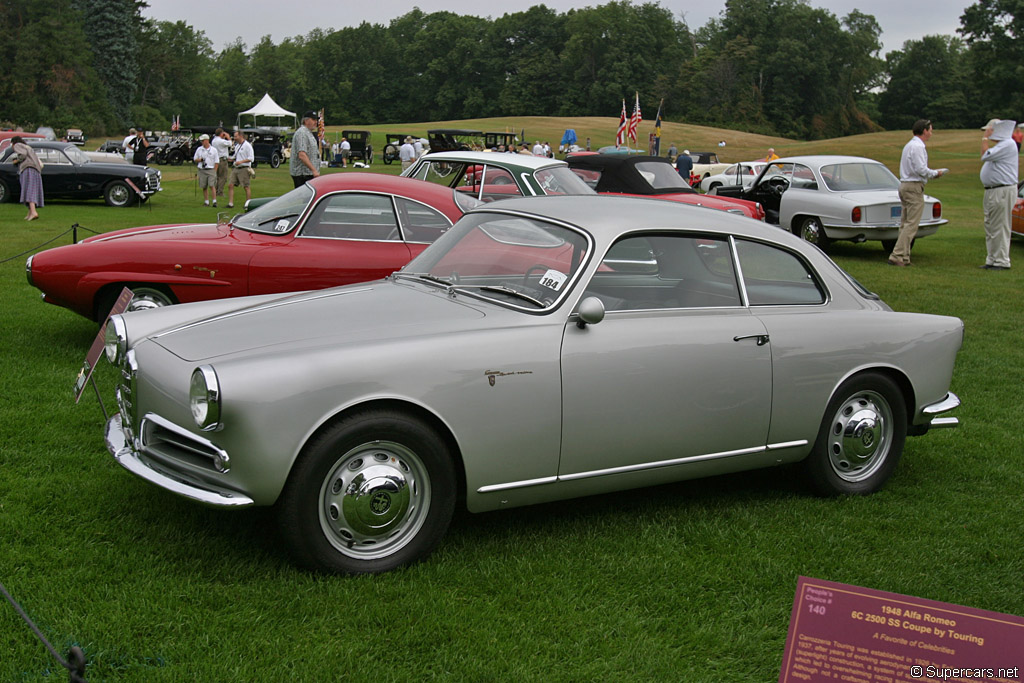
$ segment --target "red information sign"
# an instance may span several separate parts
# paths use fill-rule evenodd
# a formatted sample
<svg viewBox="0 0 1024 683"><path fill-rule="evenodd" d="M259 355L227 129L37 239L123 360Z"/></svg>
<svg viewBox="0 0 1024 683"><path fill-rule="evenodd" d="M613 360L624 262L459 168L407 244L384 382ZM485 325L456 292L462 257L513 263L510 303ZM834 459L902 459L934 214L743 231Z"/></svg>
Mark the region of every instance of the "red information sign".
<svg viewBox="0 0 1024 683"><path fill-rule="evenodd" d="M78 375L74 386L75 402L78 403L104 350L106 325L110 316L124 312L133 297L133 292L125 286L120 294L103 324L88 353L85 361Z"/></svg>
<svg viewBox="0 0 1024 683"><path fill-rule="evenodd" d="M872 683L956 681L1022 681L1024 674L1024 618L908 596L804 577L799 577L779 683L846 681L850 683Z"/></svg>

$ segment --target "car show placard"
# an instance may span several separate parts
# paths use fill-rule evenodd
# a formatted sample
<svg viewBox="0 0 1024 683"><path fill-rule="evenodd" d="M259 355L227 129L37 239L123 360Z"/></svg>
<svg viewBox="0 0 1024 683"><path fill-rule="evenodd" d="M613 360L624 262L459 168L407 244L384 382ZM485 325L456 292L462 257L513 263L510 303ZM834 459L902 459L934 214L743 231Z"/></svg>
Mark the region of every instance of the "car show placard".
<svg viewBox="0 0 1024 683"><path fill-rule="evenodd" d="M978 609L800 576L798 582L779 680L783 683L828 681L845 681L851 683L885 683L909 681L1022 681L1024 674L1024 618Z"/></svg>
<svg viewBox="0 0 1024 683"><path fill-rule="evenodd" d="M76 404L78 403L104 350L106 326L110 316L124 312L133 297L133 292L125 286L115 302L92 344L82 367L76 378L74 390Z"/></svg>

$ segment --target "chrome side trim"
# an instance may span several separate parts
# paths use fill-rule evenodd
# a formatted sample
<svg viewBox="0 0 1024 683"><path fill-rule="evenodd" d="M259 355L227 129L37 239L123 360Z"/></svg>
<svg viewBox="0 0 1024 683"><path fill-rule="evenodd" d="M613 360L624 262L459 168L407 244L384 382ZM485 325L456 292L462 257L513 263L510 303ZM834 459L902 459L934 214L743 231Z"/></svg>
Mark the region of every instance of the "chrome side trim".
<svg viewBox="0 0 1024 683"><path fill-rule="evenodd" d="M202 503L219 507L245 507L254 505L254 500L241 494L223 489L201 488L190 482L186 482L157 470L148 463L143 461L138 453L131 448L126 441L121 426L121 417L118 413L108 420L105 431L105 439L108 450L119 464L132 473L149 482L178 495Z"/></svg>
<svg viewBox="0 0 1024 683"><path fill-rule="evenodd" d="M562 475L557 476L560 481L570 481L608 475L648 470L688 463L727 458L764 452L767 450L765 446L757 447L724 452L707 454L633 465Z"/></svg>
<svg viewBox="0 0 1024 683"><path fill-rule="evenodd" d="M772 444L770 444L766 447L768 451L783 449L806 446L809 442L806 440L798 440L794 441Z"/></svg>
<svg viewBox="0 0 1024 683"><path fill-rule="evenodd" d="M529 480L484 486L477 489L477 493L488 493L518 488L522 488L539 485L554 483L558 481L558 476L553 476Z"/></svg>
<svg viewBox="0 0 1024 683"><path fill-rule="evenodd" d="M926 415L932 415L950 411L960 406L960 400L956 394L949 392L941 401L922 407L922 413Z"/></svg>

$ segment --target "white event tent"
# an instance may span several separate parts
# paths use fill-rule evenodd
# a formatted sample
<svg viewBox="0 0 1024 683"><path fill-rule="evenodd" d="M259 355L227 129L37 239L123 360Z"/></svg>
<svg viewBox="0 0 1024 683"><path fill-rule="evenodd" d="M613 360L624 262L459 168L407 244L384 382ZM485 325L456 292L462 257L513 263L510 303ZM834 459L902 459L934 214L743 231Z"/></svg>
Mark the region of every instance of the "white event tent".
<svg viewBox="0 0 1024 683"><path fill-rule="evenodd" d="M271 97L267 92L260 101L253 107L245 111L239 112L236 121L236 127L241 127L241 116L253 116L253 126L256 127L257 123L257 117L266 117L275 118L278 123L272 127L283 131L295 128L297 123L295 112L288 111L279 106ZM292 126L280 126L280 119L285 117L292 117Z"/></svg>

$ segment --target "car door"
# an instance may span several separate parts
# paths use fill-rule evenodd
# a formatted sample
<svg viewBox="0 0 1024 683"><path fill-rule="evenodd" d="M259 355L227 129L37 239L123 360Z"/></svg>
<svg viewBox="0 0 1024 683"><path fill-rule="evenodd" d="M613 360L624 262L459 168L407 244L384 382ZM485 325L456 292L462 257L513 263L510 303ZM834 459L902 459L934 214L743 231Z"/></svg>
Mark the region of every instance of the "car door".
<svg viewBox="0 0 1024 683"><path fill-rule="evenodd" d="M574 479L764 452L771 413L772 364L765 326L742 304L729 241L719 236L654 234L631 236L612 246L582 297L596 296L606 305L604 321L581 329L572 320L565 328L562 354L563 438L558 477Z"/></svg>
<svg viewBox="0 0 1024 683"><path fill-rule="evenodd" d="M79 190L77 179L77 169L71 161L61 150L48 148L35 148L38 157L43 164L42 176L45 195L58 196L75 195Z"/></svg>
<svg viewBox="0 0 1024 683"><path fill-rule="evenodd" d="M319 200L292 241L258 252L250 263L250 294L317 289L378 279L390 274L411 260L412 252L402 237L392 195L366 192L343 192L329 195Z"/></svg>

